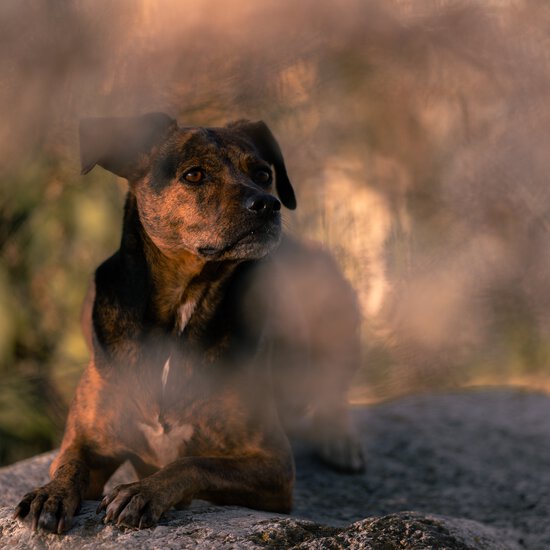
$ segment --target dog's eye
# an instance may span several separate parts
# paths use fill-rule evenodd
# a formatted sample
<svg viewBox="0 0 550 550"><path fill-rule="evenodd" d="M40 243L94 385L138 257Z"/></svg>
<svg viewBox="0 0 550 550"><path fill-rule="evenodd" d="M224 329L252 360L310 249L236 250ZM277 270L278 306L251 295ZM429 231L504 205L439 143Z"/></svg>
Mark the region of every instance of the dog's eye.
<svg viewBox="0 0 550 550"><path fill-rule="evenodd" d="M272 178L271 172L267 169L262 168L255 171L254 176L253 178L255 182L261 185L266 185L270 183Z"/></svg>
<svg viewBox="0 0 550 550"><path fill-rule="evenodd" d="M185 181L192 183L197 183L201 182L204 178L204 173L202 169L198 168L192 168L184 173L182 177Z"/></svg>

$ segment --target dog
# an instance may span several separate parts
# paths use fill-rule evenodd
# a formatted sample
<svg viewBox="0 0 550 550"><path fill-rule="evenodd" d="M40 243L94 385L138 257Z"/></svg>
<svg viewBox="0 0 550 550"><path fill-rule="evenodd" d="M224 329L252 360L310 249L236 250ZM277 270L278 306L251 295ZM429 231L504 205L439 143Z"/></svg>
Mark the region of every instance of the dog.
<svg viewBox="0 0 550 550"><path fill-rule="evenodd" d="M128 459L138 474L137 482L117 486L100 501L98 512L105 511L104 521L139 528L153 526L168 508L185 506L195 499L284 513L291 511L294 476L294 463L288 435L305 429L320 458L338 470L356 472L365 468L361 447L350 426L346 390L359 360L359 313L354 293L327 252L281 234L281 205L294 210L297 202L278 143L264 122L237 121L221 128L181 127L165 113L152 113L135 117L82 119L80 126L82 174L97 165L129 181L120 249L97 269L83 308L82 326L92 357L78 385L59 453L50 467L51 482L25 495L15 510L14 518L29 518L33 528L60 533L68 529L83 499L100 499L107 479Z"/></svg>

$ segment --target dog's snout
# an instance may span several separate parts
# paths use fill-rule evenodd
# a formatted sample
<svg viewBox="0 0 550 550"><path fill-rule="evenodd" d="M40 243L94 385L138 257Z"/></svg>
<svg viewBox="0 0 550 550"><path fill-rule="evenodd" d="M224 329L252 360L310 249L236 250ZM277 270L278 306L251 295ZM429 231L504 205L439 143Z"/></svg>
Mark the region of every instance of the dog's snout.
<svg viewBox="0 0 550 550"><path fill-rule="evenodd" d="M255 195L251 197L246 201L245 205L247 209L258 214L267 214L279 211L281 208L281 204L279 200L275 197L271 195L267 194L262 194L260 195Z"/></svg>

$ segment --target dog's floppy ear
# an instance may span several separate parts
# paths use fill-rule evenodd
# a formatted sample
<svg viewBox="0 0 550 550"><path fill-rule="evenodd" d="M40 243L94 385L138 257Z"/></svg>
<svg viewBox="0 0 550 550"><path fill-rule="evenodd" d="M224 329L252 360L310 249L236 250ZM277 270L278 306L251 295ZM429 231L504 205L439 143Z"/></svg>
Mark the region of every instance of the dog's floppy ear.
<svg viewBox="0 0 550 550"><path fill-rule="evenodd" d="M145 156L150 153L154 146L160 144L169 133L177 128L176 121L164 113L149 113L144 115L135 117L117 117L87 118L81 120L79 130L82 174L87 174L96 164L112 172L117 175L131 180L140 176L144 169L143 162Z"/></svg>
<svg viewBox="0 0 550 550"><path fill-rule="evenodd" d="M266 124L262 121L255 122L245 121L239 121L229 126L238 129L248 136L257 148L260 155L263 159L273 165L276 177L276 190L283 205L290 209L296 209L296 200L294 190L288 177L281 150L274 136Z"/></svg>

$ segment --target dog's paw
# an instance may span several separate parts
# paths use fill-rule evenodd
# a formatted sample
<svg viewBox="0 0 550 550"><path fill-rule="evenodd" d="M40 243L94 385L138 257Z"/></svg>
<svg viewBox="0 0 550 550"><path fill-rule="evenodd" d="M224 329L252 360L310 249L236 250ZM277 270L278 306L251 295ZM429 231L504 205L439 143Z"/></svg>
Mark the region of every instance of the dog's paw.
<svg viewBox="0 0 550 550"><path fill-rule="evenodd" d="M16 508L13 517L15 519L29 519L33 530L41 529L51 532L60 534L70 528L75 514L80 504L80 498L77 491L72 487L54 480L48 484L25 495Z"/></svg>
<svg viewBox="0 0 550 550"><path fill-rule="evenodd" d="M112 522L119 526L143 528L151 527L156 524L167 507L163 502L157 491L142 482L133 483L120 485L116 487L102 500L97 509L97 514L105 509L106 513L104 520L105 523Z"/></svg>
<svg viewBox="0 0 550 550"><path fill-rule="evenodd" d="M348 473L359 473L365 471L365 460L363 450L360 443L354 435L347 433L328 439L326 439L318 443L317 450L317 454L322 461L332 468L338 471Z"/></svg>

